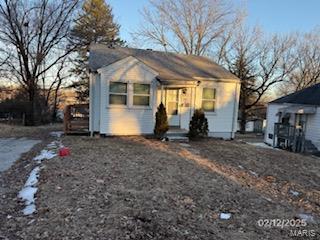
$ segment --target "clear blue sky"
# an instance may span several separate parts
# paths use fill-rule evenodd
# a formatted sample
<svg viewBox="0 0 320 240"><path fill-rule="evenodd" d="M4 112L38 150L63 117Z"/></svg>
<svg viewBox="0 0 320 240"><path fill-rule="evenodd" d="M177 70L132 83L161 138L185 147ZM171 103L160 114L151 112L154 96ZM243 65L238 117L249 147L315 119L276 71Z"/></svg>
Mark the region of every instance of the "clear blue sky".
<svg viewBox="0 0 320 240"><path fill-rule="evenodd" d="M305 32L311 30L316 26L320 26L320 0L246 0L248 15L247 21L249 25L259 24L266 32L284 32L282 33L297 31L301 31ZM113 11L116 20L121 26L121 37L129 43L131 39L130 32L134 31L138 27L142 20L139 12L144 6L148 7L148 0L105 0L113 7ZM237 4L244 1L240 0L232 0Z"/></svg>

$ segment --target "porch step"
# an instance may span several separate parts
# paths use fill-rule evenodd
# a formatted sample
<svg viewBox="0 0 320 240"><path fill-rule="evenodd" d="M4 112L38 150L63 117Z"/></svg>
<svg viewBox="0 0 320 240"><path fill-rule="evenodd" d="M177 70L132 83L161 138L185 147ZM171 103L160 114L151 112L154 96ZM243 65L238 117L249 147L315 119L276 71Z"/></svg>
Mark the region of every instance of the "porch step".
<svg viewBox="0 0 320 240"><path fill-rule="evenodd" d="M167 138L169 141L176 142L189 142L189 138L186 136L181 136L173 135L169 135L171 136L167 136Z"/></svg>
<svg viewBox="0 0 320 240"><path fill-rule="evenodd" d="M188 142L189 140L188 135L188 131L186 129L182 129L178 127L170 127L169 131L166 133L166 137L169 141L182 142Z"/></svg>
<svg viewBox="0 0 320 240"><path fill-rule="evenodd" d="M304 152L308 154L314 154L319 152L319 151L315 146L310 140L306 140L305 143L304 148Z"/></svg>
<svg viewBox="0 0 320 240"><path fill-rule="evenodd" d="M189 132L172 132L168 131L166 134L167 137L171 136L186 137L187 137L188 133Z"/></svg>

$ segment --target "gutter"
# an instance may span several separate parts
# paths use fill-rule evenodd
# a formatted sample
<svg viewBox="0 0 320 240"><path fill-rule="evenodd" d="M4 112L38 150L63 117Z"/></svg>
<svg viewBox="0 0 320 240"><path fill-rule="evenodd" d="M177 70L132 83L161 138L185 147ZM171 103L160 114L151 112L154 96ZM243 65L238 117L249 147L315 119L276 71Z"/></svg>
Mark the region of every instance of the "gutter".
<svg viewBox="0 0 320 240"><path fill-rule="evenodd" d="M214 78L198 77L194 77L192 78L196 80L207 81L211 81L222 82L237 83L241 83L241 80L235 77L236 78Z"/></svg>

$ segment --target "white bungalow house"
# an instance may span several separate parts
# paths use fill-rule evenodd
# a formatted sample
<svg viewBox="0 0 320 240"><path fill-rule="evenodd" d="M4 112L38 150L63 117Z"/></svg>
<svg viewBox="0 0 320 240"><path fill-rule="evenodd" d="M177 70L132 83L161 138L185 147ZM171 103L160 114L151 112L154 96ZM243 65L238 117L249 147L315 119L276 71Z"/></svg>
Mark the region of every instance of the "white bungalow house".
<svg viewBox="0 0 320 240"><path fill-rule="evenodd" d="M240 87L240 80L225 69L207 58L196 56L190 56L165 52L127 48L110 48L104 45L98 44L91 46L89 57L90 85L90 113L89 130L92 134L97 133L105 135L130 135L153 134L155 122L155 114L160 103L165 104L170 128L188 130L190 120L195 109L202 108L205 112L209 125L209 136L220 137L227 139L233 138L237 128L238 107Z"/></svg>
<svg viewBox="0 0 320 240"><path fill-rule="evenodd" d="M265 142L276 147L286 147L298 152L311 152L320 151L320 84L317 84L310 87L289 95L280 98L273 101L268 104L267 113L267 124L265 134Z"/></svg>

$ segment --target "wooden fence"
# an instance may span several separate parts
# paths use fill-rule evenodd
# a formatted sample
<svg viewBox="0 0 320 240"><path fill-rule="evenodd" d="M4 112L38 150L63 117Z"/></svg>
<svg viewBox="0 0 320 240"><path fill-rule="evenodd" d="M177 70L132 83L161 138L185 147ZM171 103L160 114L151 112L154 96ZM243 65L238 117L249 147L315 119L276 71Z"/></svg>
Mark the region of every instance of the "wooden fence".
<svg viewBox="0 0 320 240"><path fill-rule="evenodd" d="M64 114L64 130L65 134L78 134L89 133L89 105L87 104L76 104L72 105L69 105L65 107Z"/></svg>

